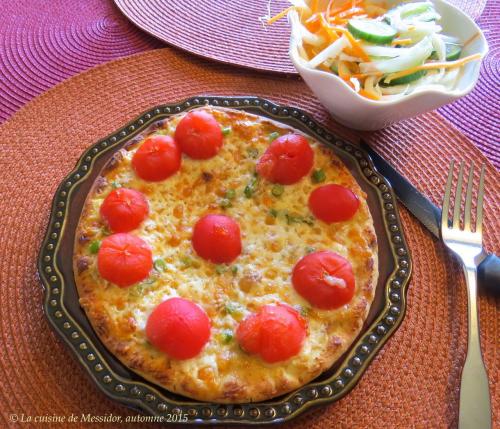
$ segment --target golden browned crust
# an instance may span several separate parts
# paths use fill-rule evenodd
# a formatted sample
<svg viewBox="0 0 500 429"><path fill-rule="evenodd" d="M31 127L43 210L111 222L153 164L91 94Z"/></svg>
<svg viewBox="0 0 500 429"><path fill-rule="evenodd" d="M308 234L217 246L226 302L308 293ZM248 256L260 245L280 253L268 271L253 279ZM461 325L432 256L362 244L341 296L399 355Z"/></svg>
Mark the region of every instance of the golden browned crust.
<svg viewBox="0 0 500 429"><path fill-rule="evenodd" d="M287 188L281 198L270 195L271 185L260 180L254 198L245 198L242 191L253 174L257 150L260 155L269 143L267 137L272 132L300 132L276 122L240 111L205 107L211 111L223 127L231 126L231 133L225 137L223 149L214 159L197 162L184 157L181 172L158 184L144 182L135 176L130 166L130 160L139 143L150 133L172 133L181 115L157 123L118 152L103 170L88 195L76 232L73 265L81 304L98 336L109 350L127 366L145 378L174 392L200 400L232 403L264 400L293 390L310 381L327 369L343 354L359 333L373 300L378 274L377 239L365 195L345 166L331 151L307 136L315 152L315 167L325 171L329 183L338 183L348 187L361 198L360 208L352 220L330 226L317 221L310 224L306 198L315 186L308 177ZM109 234L99 217L99 206L116 183L140 190L149 198L151 214L135 233L149 242L155 256L163 258L168 268L164 271L155 271L142 283L123 290L105 281L97 273L96 256L89 249L91 243ZM266 303L285 302L300 308L308 322L308 336L301 352L286 362L267 364L257 357L245 354L233 340L226 343L222 334L235 328L245 315ZM167 297L177 295L190 299L202 306L212 320L212 333L210 341L198 357L185 361L172 360L148 343L144 331L145 320L152 309ZM356 292L352 302L338 310L326 311L312 308L294 291L290 281L291 271L296 261L306 253L308 247L333 250L350 259L355 274ZM237 274L227 267L221 269L195 256L190 247L191 224L202 214L221 211L220 202L228 188L237 190L237 196L226 212L238 220L242 231L244 250L236 262ZM270 208L278 211L278 217L270 215ZM293 220L295 216L308 222Z"/></svg>

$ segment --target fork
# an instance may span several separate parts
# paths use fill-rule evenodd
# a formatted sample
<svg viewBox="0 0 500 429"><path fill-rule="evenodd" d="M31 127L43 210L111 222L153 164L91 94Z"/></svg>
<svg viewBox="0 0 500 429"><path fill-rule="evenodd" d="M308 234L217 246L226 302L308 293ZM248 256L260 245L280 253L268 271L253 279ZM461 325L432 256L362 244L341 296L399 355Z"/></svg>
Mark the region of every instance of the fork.
<svg viewBox="0 0 500 429"><path fill-rule="evenodd" d="M442 239L447 247L461 260L465 274L468 296L468 345L467 354L461 377L459 418L458 429L491 429L491 408L487 374L482 357L480 346L479 324L477 308L477 265L481 262L482 248L482 231L485 165L482 165L477 196L477 202L476 225L474 231L471 227L472 199L474 166L472 162L468 177L463 218L463 230L460 225L464 162L460 162L460 167L453 208L453 215L451 227L448 220L453 179L454 161L452 160L450 167L443 203L441 226Z"/></svg>

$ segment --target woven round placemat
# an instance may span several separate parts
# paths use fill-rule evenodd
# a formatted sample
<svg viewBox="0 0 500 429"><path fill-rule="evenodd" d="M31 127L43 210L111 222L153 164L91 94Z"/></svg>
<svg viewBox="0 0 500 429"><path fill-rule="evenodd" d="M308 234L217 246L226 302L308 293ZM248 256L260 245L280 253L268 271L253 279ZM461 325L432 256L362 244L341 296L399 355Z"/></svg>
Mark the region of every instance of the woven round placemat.
<svg viewBox="0 0 500 429"><path fill-rule="evenodd" d="M233 1L189 0L172 0L167 2L160 0L114 0L119 9L137 26L146 32L169 44L183 49L194 54L222 62L261 70L291 74L298 74L288 56L290 29L286 19L275 22L272 26L264 26L262 17L275 15L291 5L289 0L248 0L243 2ZM451 2L474 18L479 17L487 0L470 1L462 0L451 0Z"/></svg>
<svg viewBox="0 0 500 429"><path fill-rule="evenodd" d="M53 0L48 8L46 0L19 0L3 3L0 15L0 123L4 121L29 100L63 80L95 65L127 55L164 46L161 41L140 30L127 20L111 0ZM452 122L480 148L496 166L500 167L499 111L500 93L496 84L499 71L499 58L500 40L497 36L500 3L490 0L485 7L486 0L455 0L456 4L475 18L480 17L478 23L484 31L490 45L490 53L484 60L478 85L472 94L440 109L440 113ZM213 26L220 26L220 21L239 23L245 34L237 36L241 39L236 51L238 58L252 58L242 53L246 46L262 38L274 41L271 50L258 49L257 58L273 53L272 64L277 65L276 61L287 61L288 27L285 19L266 29L256 23L258 18L267 7L268 0L251 0L247 2L210 2L210 7L226 3L226 11L220 20L212 19ZM215 44L201 26L192 29L192 47L196 47L196 34L203 39L203 49L224 48L228 43ZM186 32L179 28L190 28L194 25L191 21L184 23L184 15L180 15L176 31L169 32L170 37L183 38ZM173 25L170 19L165 19L160 16L163 5L175 5L178 1L161 2L152 15L161 21L160 30L166 25ZM272 0L272 14L286 4L286 0ZM233 49L223 53L229 63L235 53ZM283 50L282 55L276 54L275 49ZM228 26L218 31L226 31L232 27ZM253 22L257 27L248 26L248 22ZM247 23L241 26L244 18ZM237 6L238 14L233 12Z"/></svg>
<svg viewBox="0 0 500 429"><path fill-rule="evenodd" d="M60 415L129 416L135 413L107 399L90 381L81 367L59 338L52 333L42 311L42 291L36 275L36 259L48 218L51 200L57 186L85 148L152 106L202 94L239 95L257 95L305 109L326 126L351 140L360 137L332 122L303 83L277 76L251 76L243 70L201 61L167 48L137 55L105 64L70 79L33 100L0 127L0 163L2 167L0 219L0 336L3 346L0 355L0 427L8 427L10 415ZM402 220L413 258L414 270L408 294L408 310L404 323L378 355L354 390L338 403L310 412L285 426L293 428L455 427L457 423L459 380L466 349L466 295L461 270L441 244L402 208ZM446 180L448 159L453 158L487 162L479 150L437 114L431 113L379 132L363 134L371 144L435 202L439 202ZM480 296L483 353L489 373L495 424L500 425L500 396L498 339L500 335L498 304L492 297ZM486 184L485 245L491 251L500 252L500 209L499 192L500 174L488 163ZM87 427L76 423L67 427ZM135 423L119 427L138 427Z"/></svg>
<svg viewBox="0 0 500 429"><path fill-rule="evenodd" d="M1 2L0 26L0 122L4 121L16 110L32 98L65 79L84 70L110 60L162 46L161 42L136 28L121 14L111 1L95 0L50 0L50 7L46 0L18 0Z"/></svg>

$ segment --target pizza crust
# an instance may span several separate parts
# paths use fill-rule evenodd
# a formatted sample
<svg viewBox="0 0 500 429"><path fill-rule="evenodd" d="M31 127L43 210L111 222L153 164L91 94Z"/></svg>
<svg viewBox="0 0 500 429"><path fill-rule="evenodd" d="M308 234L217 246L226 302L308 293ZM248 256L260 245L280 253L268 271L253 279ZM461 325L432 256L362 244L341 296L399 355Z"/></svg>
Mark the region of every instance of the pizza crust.
<svg viewBox="0 0 500 429"><path fill-rule="evenodd" d="M315 186L307 176L296 184L285 187L285 193L278 199L269 194L272 185L261 179L255 197L248 199L241 192L253 175L256 161L255 150L261 155L269 143L267 136L273 131L303 133L280 123L241 111L203 106L214 115L222 127L232 127L219 154L210 160L198 161L183 156L181 171L160 183L148 183L135 176L130 164L131 157L141 141L150 134L159 132L172 135L182 114L160 121L114 155L95 182L87 197L76 232L73 265L80 302L101 341L122 363L148 380L173 392L204 401L231 403L262 401L291 391L307 383L329 368L349 347L360 332L374 297L378 274L377 239L365 195L345 166L332 151L305 134L315 153L314 168L322 168L326 174L326 183L338 183L351 189L361 199L360 209L349 222L328 225L316 220L312 225L300 222L288 224L284 213L308 217L307 197ZM162 272L153 271L149 278L137 285L122 289L102 279L97 271L96 256L89 251L89 242L102 239L108 233L99 216L99 206L116 183L139 190L145 194L150 204L150 214L140 227L132 232L148 242L155 256L166 261L167 269ZM308 334L301 352L287 361L271 364L242 351L234 339L226 344L221 337L223 332L234 331L239 321L263 305L284 302L301 310L308 323ZM159 303L172 296L181 296L197 303L205 310L212 322L211 338L198 357L183 361L171 359L148 343L144 330L147 317ZM291 284L291 273L294 265L310 248L336 251L351 261L355 275L356 291L352 301L341 309L326 311L313 308L295 292ZM242 232L243 252L234 263L238 268L237 274L224 266L224 272L198 257L191 248L192 225L204 214L223 212L238 220ZM237 197L225 211L218 205L227 188L237 189ZM271 207L279 212L277 219L269 214ZM233 306L237 311L228 311Z"/></svg>

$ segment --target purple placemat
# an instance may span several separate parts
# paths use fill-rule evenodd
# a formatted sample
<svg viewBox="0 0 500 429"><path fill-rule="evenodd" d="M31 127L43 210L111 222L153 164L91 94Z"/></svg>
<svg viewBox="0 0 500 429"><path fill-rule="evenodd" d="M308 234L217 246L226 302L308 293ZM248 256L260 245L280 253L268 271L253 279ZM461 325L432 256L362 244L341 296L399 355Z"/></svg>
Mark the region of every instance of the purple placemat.
<svg viewBox="0 0 500 429"><path fill-rule="evenodd" d="M1 2L2 12L0 16L0 123L6 120L17 110L32 98L65 79L98 64L135 53L161 47L160 42L139 30L124 18L111 0L88 0L84 2L76 0L20 0ZM490 53L484 61L479 84L470 95L438 111L472 140L488 157L496 167L500 168L500 116L498 108L500 104L500 91L498 83L500 38L498 33L499 26L500 5L497 0L488 0L482 15L478 20L487 37L490 47Z"/></svg>

